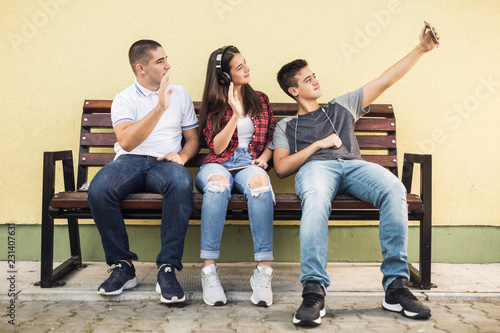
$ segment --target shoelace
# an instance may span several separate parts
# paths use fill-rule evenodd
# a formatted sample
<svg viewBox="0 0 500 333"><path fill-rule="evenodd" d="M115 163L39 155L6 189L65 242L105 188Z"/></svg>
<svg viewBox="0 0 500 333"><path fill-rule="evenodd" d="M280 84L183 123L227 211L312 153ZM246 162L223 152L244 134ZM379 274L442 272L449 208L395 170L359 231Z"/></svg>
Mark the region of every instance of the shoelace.
<svg viewBox="0 0 500 333"><path fill-rule="evenodd" d="M308 294L304 295L303 302L303 304L307 307L313 307L317 303L322 301L323 299L322 295L310 293L312 294Z"/></svg>
<svg viewBox="0 0 500 333"><path fill-rule="evenodd" d="M172 267L168 266L161 267L163 275L164 276L167 283L169 284L176 285L178 284L174 274L172 270L173 270Z"/></svg>
<svg viewBox="0 0 500 333"><path fill-rule="evenodd" d="M112 272L109 278L113 278L116 274L119 274L117 273L123 269L123 268L121 264L116 264L115 267L108 269L107 272L108 273Z"/></svg>
<svg viewBox="0 0 500 333"><path fill-rule="evenodd" d="M261 287L266 288L267 288L270 286L271 282L271 276L265 273L260 272L257 276L258 278L257 284Z"/></svg>
<svg viewBox="0 0 500 333"><path fill-rule="evenodd" d="M219 280L218 275L216 272L214 272L210 273L205 275L207 279L208 285L211 288L215 287L219 287L221 285Z"/></svg>

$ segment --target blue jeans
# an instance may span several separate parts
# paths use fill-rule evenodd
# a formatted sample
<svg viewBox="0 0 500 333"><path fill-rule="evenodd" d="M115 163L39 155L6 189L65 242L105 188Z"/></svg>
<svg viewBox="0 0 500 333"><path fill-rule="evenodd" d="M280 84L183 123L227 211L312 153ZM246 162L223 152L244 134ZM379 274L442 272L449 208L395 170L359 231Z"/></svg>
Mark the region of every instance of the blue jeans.
<svg viewBox="0 0 500 333"><path fill-rule="evenodd" d="M127 154L104 166L96 175L91 182L88 193L89 203L94 220L101 237L107 264L111 265L117 260L138 260L137 255L129 250L129 242L119 200L131 193L148 192L159 193L163 195L163 200L161 226L161 249L155 261L158 267L165 263L171 264L179 270L183 269L181 262L184 246L184 241L192 208L193 179L188 170L183 166L176 163L161 161L157 161L156 157Z"/></svg>
<svg viewBox="0 0 500 333"><path fill-rule="evenodd" d="M383 278L382 283L385 291L392 281L399 277L410 278L407 262L408 208L406 200L406 190L403 185L394 174L379 165L361 160L343 160L339 159L324 161L313 160L301 167L295 178L295 189L302 202L302 215L300 229L301 268L302 272L300 280L303 285L308 281L319 281L325 289L330 285L330 279L326 271L328 251L328 222L331 209L331 202L337 193L349 194L362 200L371 203L379 209L380 213L379 236L382 249L383 261L381 267Z"/></svg>
<svg viewBox="0 0 500 333"><path fill-rule="evenodd" d="M230 159L222 164L214 163L203 164L197 175L195 185L199 192L204 194L201 215L201 241L200 258L205 259L218 259L220 254L220 246L228 203L233 189L244 195L247 201L250 226L253 239L255 261L267 261L273 260L273 215L274 195L269 177L266 171L256 165L237 171L230 172L226 169L251 164L252 158L247 148L238 148ZM267 179L269 186L251 190L249 184L250 177L258 174L264 175ZM228 181L229 186L225 186L219 181L208 181L214 175L223 175Z"/></svg>

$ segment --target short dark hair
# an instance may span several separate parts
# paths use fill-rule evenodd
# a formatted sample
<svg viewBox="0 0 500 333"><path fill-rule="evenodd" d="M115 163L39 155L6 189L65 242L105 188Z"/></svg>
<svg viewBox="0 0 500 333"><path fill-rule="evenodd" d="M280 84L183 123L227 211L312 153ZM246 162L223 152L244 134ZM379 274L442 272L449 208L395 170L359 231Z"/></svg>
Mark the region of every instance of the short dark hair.
<svg viewBox="0 0 500 333"><path fill-rule="evenodd" d="M294 96L289 93L288 88L293 87L298 87L297 83L297 79L295 77L298 72L305 67L308 66L307 61L303 59L297 59L283 66L280 70L277 75L277 79L280 86L283 91L289 96L295 100Z"/></svg>
<svg viewBox="0 0 500 333"><path fill-rule="evenodd" d="M135 66L139 63L145 64L150 60L152 56L150 51L155 50L160 47L162 47L158 42L151 40L139 40L132 45L129 50L129 61L132 68L133 72L137 75Z"/></svg>

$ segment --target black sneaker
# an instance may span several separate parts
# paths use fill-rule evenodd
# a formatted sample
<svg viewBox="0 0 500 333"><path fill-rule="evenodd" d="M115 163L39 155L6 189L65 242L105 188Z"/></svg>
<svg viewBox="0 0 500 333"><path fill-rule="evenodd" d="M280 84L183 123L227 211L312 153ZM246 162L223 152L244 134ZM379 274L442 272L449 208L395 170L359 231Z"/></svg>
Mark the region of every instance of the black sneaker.
<svg viewBox="0 0 500 333"><path fill-rule="evenodd" d="M98 288L98 294L107 295L117 295L121 294L123 290L133 288L137 286L138 282L135 274L135 270L134 266L130 263L124 260L120 260L115 262L115 267L108 270L111 274L108 279L101 284Z"/></svg>
<svg viewBox="0 0 500 333"><path fill-rule="evenodd" d="M414 319L428 319L431 315L430 309L416 298L407 287L408 283L407 278L398 278L391 283L387 289L384 301L382 303L382 307L386 310L401 313L403 316Z"/></svg>
<svg viewBox="0 0 500 333"><path fill-rule="evenodd" d="M157 278L156 292L161 295L160 301L164 303L176 303L185 301L185 295L181 287L176 278L175 273L175 269L172 265L168 264L164 264L160 266L158 273Z"/></svg>
<svg viewBox="0 0 500 333"><path fill-rule="evenodd" d="M321 318L326 315L326 311L324 307L324 302L325 292L323 288L320 283L316 282L306 282L303 291L302 298L303 296L303 301L300 307L293 317L293 323L298 326L317 326L321 324Z"/></svg>

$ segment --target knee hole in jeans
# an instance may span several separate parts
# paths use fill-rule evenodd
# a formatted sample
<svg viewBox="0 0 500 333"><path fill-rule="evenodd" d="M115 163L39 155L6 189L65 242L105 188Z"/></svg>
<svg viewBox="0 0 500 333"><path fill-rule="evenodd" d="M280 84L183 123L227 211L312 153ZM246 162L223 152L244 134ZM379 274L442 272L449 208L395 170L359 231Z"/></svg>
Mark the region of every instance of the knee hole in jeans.
<svg viewBox="0 0 500 333"><path fill-rule="evenodd" d="M218 175L214 175L210 176L207 185L207 191L214 192L223 192L228 189L229 189L229 182L227 178L225 176L216 174Z"/></svg>
<svg viewBox="0 0 500 333"><path fill-rule="evenodd" d="M252 196L257 196L261 193L267 192L271 190L267 177L261 174L257 174L252 176L251 176L249 180L249 184L248 184L251 191Z"/></svg>
<svg viewBox="0 0 500 333"><path fill-rule="evenodd" d="M252 175L249 180L249 186L251 190L261 187L269 186L269 183L267 177L266 177L262 174L254 174L256 175Z"/></svg>

